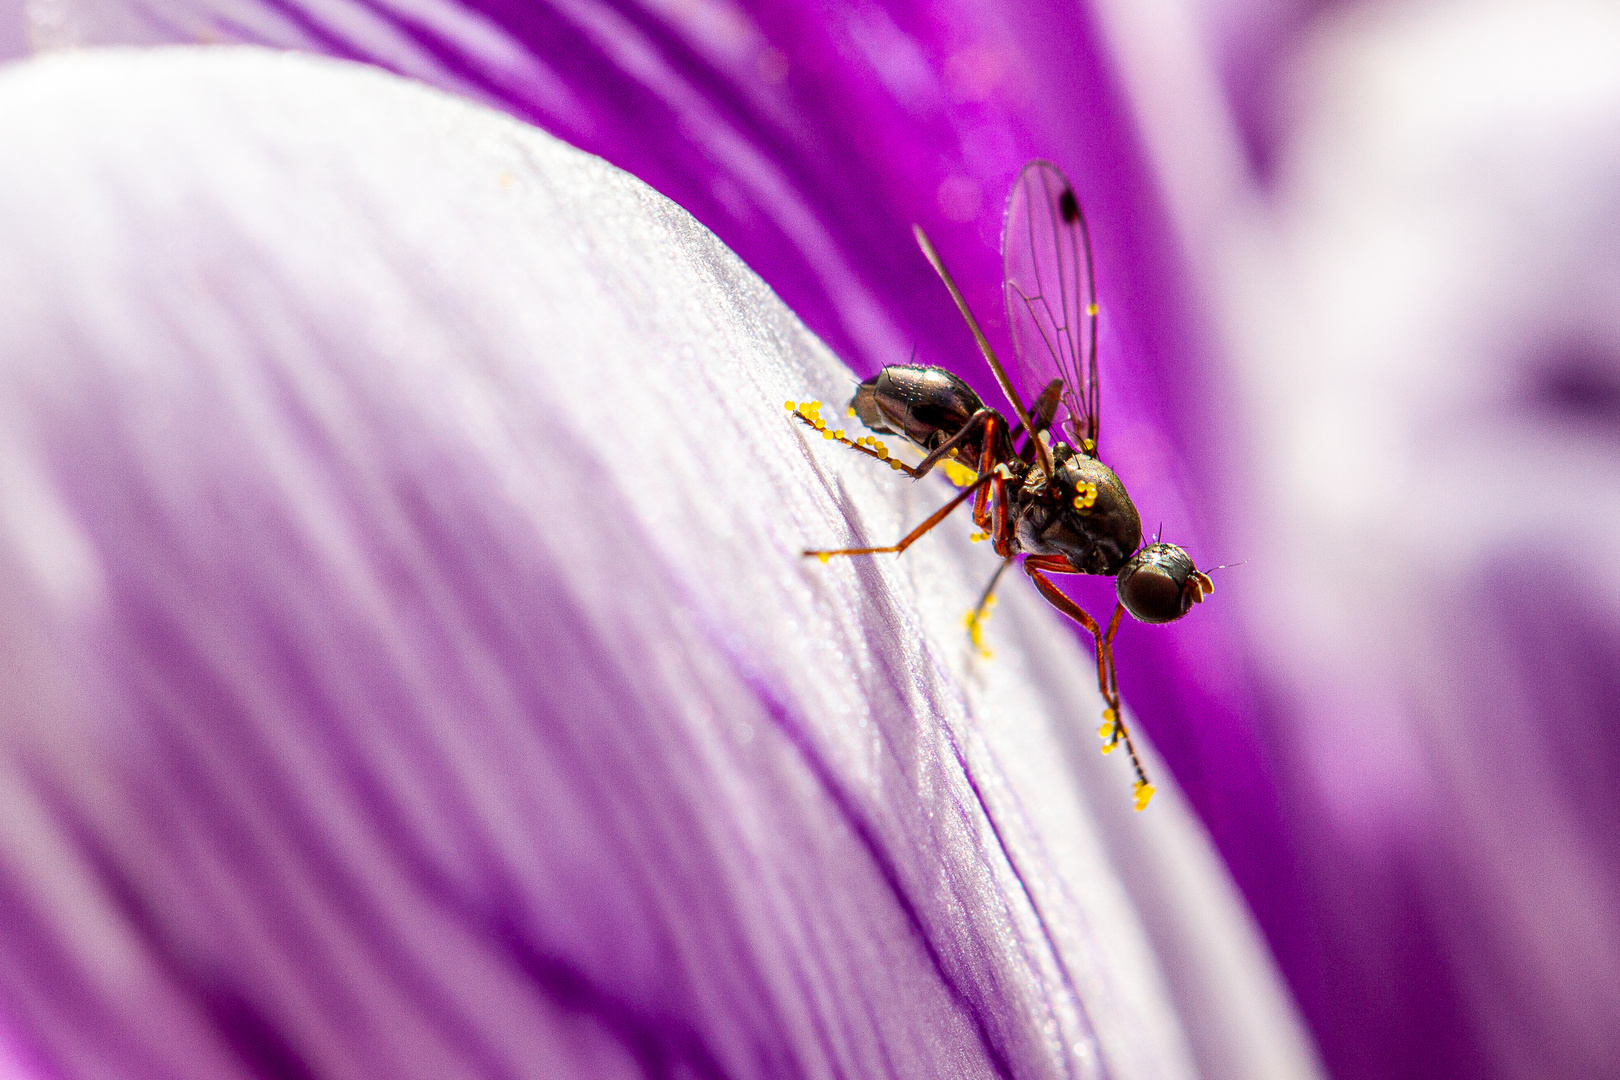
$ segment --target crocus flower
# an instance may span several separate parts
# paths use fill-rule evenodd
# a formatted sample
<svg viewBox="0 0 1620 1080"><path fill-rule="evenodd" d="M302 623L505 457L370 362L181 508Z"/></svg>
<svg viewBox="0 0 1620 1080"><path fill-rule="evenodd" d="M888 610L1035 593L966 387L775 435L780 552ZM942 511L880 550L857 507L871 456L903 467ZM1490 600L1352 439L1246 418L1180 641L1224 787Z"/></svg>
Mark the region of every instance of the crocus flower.
<svg viewBox="0 0 1620 1080"><path fill-rule="evenodd" d="M1168 774L1150 814L1131 812L1128 772L1098 754L1086 720L1100 710L1085 654L1038 598L1010 589L993 622L995 661L979 659L960 626L989 558L955 530L895 561L817 565L799 547L844 532L887 535L945 496L942 482L907 486L790 420L782 402L847 393L849 372L732 253L683 211L623 173L496 113L368 68L261 50L79 53L1 71L0 439L7 810L0 818L0 1039L18 1076L1292 1077L1312 1075L1311 1053L1235 890Z"/></svg>
<svg viewBox="0 0 1620 1080"><path fill-rule="evenodd" d="M1102 312L1105 450L1150 522L1207 565L1241 559L1221 532L1215 484L1229 479L1206 417L1228 407L1212 368L1208 334L1106 43L1108 29L1088 11L1066 3L1028 3L988 12L979 3L863 5L816 10L785 5L426 2L395 6L335 0L190 0L161 6L115 0L64 0L31 8L30 35L39 48L116 43L243 41L371 62L501 108L625 169L687 209L760 273L802 320L861 376L906 359L952 365L994 401L998 393L955 309L910 239L910 224L924 224L996 343L1010 349L1000 319L999 203L1019 168L1033 156L1055 158L1083 193L1096 249ZM1117 649L1122 685L1265 923L1287 938L1294 911L1291 840L1267 759L1250 666L1233 608L1207 604L1198 617L1166 631L1126 622ZM1111 582L1088 582L1076 594L1105 613L1113 604Z"/></svg>
<svg viewBox="0 0 1620 1080"><path fill-rule="evenodd" d="M986 321L997 311L994 235L999 194L1025 157L1054 157L1076 178L1097 235L1104 311L1108 445L1142 507L1205 562L1248 561L1218 579L1217 603L1165 631L1132 627L1120 650L1123 686L1256 913L1337 1075L1597 1076L1614 1067L1613 815L1605 768L1615 712L1613 599L1599 558L1556 576L1558 551L1610 550L1607 434L1613 425L1610 209L1613 28L1601 4L1435 6L1432 16L1353 17L1357 5L1285 2L1207 7L1197 28L1157 4L803 5L192 0L162 5L57 0L30 5L34 44L243 40L368 61L507 110L643 177L715 231L860 375L907 356L953 365L990 392L964 330L905 236L911 220L928 226ZM1445 462L1487 462L1505 440L1521 473L1444 469ZM1487 417L1488 436L1463 430L1456 416Z"/></svg>

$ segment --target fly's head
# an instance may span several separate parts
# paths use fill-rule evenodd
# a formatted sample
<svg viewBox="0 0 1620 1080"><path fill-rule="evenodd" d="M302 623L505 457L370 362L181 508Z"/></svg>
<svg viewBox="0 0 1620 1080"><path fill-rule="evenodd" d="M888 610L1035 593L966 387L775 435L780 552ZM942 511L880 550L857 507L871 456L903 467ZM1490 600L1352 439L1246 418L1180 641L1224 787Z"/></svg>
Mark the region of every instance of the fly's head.
<svg viewBox="0 0 1620 1080"><path fill-rule="evenodd" d="M1120 601L1133 617L1145 623L1156 624L1171 622L1181 618L1213 591L1213 584L1208 576L1198 571L1184 549L1170 544L1154 542L1132 555L1117 572L1116 591Z"/></svg>
<svg viewBox="0 0 1620 1080"><path fill-rule="evenodd" d="M1040 547L1064 555L1079 573L1115 575L1141 543L1141 520L1120 478L1101 461L1060 444L1054 448L1054 473L1049 482L1041 476L1042 490L1033 494L1045 512L1036 516L1042 526L1038 540Z"/></svg>

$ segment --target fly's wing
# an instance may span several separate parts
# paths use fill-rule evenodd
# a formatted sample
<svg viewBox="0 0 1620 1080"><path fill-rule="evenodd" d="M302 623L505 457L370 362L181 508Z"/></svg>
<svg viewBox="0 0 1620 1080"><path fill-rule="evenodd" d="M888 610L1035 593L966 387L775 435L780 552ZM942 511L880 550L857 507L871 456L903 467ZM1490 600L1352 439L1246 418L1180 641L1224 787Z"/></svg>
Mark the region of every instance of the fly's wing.
<svg viewBox="0 0 1620 1080"><path fill-rule="evenodd" d="M1018 377L1025 396L1032 399L1055 378L1063 381L1062 402L1072 443L1083 452L1095 454L1099 425L1096 345L1097 311L1089 232L1074 190L1059 167L1039 159L1025 165L1011 191L1004 220L1003 251L1008 324L1017 357Z"/></svg>

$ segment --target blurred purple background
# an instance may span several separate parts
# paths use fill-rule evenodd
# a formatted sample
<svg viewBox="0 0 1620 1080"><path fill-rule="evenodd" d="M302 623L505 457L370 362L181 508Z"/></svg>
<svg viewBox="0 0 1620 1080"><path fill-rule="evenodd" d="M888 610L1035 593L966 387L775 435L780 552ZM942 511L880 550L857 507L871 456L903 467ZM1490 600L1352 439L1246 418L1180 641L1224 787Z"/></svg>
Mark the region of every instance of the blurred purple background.
<svg viewBox="0 0 1620 1080"><path fill-rule="evenodd" d="M993 388L954 309L907 236L911 221L926 226L995 341L1002 344L997 243L1002 194L1025 159L1050 157L1076 182L1094 229L1103 312L1105 450L1145 516L1204 564L1244 562L1218 575L1216 597L1179 626L1125 628L1118 647L1122 692L1194 803L1254 909L1336 1077L1620 1077L1620 586L1612 551L1620 525L1620 73L1617 16L1603 4L1095 3L589 3L344 4L279 2L178 5L161 25L106 3L82 4L83 20L35 21L35 43L245 39L367 60L482 98L630 171L685 207L744 258L858 374L910 358L955 367L989 395ZM1094 609L1107 604L1107 589L1080 589Z"/></svg>

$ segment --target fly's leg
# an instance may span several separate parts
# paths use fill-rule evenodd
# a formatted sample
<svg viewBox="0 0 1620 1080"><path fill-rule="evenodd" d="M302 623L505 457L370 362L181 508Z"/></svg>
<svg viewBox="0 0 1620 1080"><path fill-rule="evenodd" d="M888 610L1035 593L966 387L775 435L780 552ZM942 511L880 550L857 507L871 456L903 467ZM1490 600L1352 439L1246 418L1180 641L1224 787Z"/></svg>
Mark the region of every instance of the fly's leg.
<svg viewBox="0 0 1620 1080"><path fill-rule="evenodd" d="M995 450L1000 426L1005 422L993 416L986 424L985 438L978 468L978 476L991 478L988 486L980 490L975 499L972 520L984 531L970 536L973 541L992 539L995 552L1005 560L1014 554L1015 526L1007 493L1009 477L1002 460L997 458Z"/></svg>
<svg viewBox="0 0 1620 1080"><path fill-rule="evenodd" d="M1136 810L1145 809L1155 790L1148 780L1123 719L1118 694L1111 643L1122 617L1124 605L1117 605L1105 631L1091 616L1056 588L1041 570L1062 571L1068 567L1067 561L1058 556L1032 556L1025 560L1024 567L1045 599L1057 609L1084 627L1095 640L1099 688L1107 706L1099 735L1106 740L1103 750L1108 754L1120 741L1124 743L1136 777L1134 788Z"/></svg>
<svg viewBox="0 0 1620 1080"><path fill-rule="evenodd" d="M924 475L982 428L985 434L986 451L992 446L997 425L995 412L987 408L981 408L966 421L961 429L927 455L915 468L916 476Z"/></svg>
<svg viewBox="0 0 1620 1080"><path fill-rule="evenodd" d="M940 523L954 510L988 483L995 474L987 474L959 492L956 496L894 545L879 547L821 550L805 550L803 556L815 556L825 562L833 556L842 555L860 555L890 553L901 554L918 539Z"/></svg>
<svg viewBox="0 0 1620 1080"><path fill-rule="evenodd" d="M1000 578L1012 560L1008 558L1002 562L988 584L975 607L966 615L965 624L969 632L972 643L981 657L989 659L993 653L983 644L983 622L988 616L995 588Z"/></svg>
<svg viewBox="0 0 1620 1080"><path fill-rule="evenodd" d="M1004 560L975 606L966 616L965 623L974 646L981 656L989 659L991 652L982 644L983 622L987 618L995 587L1013 556L1012 544L1014 531L1006 490L1007 478L994 456L999 418L992 417L987 423L979 467L980 475L990 477L990 483L980 490L975 500L973 515L975 523L984 531L971 535L974 541L990 538L996 551Z"/></svg>
<svg viewBox="0 0 1620 1080"><path fill-rule="evenodd" d="M796 403L789 401L785 403L786 409L807 426L819 432L827 439L837 441L861 453L887 464L895 470L903 472L914 479L921 476L923 472L906 465L896 458L889 455L886 445L873 436L866 436L853 440L847 437L843 429L829 429L820 414L821 403L817 401Z"/></svg>
<svg viewBox="0 0 1620 1080"><path fill-rule="evenodd" d="M784 405L798 420L822 434L824 438L835 441L882 462L914 479L927 475L940 461L953 456L952 451L969 439L982 427L993 432L996 413L983 407L971 417L957 433L930 453L917 466L909 466L889 454L887 446L875 436L864 436L851 440L843 429L829 429L820 414L821 403L817 401L796 403L789 401ZM961 482L953 475L953 481Z"/></svg>

